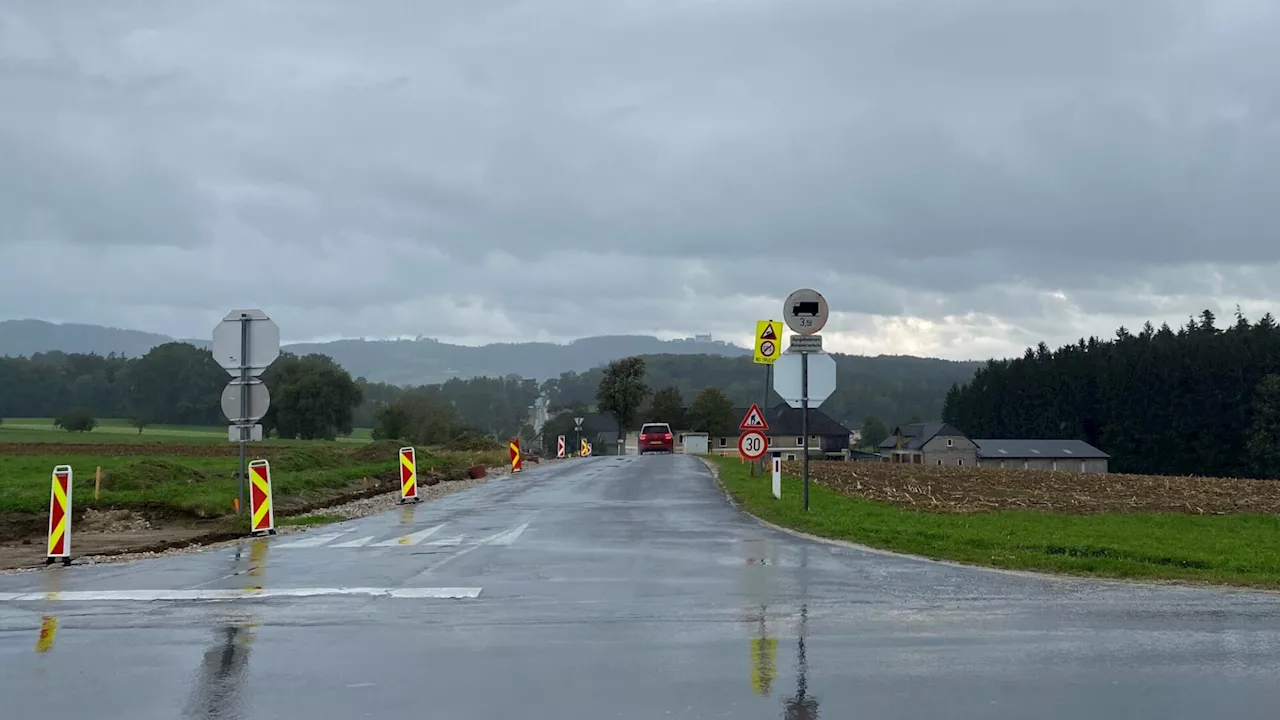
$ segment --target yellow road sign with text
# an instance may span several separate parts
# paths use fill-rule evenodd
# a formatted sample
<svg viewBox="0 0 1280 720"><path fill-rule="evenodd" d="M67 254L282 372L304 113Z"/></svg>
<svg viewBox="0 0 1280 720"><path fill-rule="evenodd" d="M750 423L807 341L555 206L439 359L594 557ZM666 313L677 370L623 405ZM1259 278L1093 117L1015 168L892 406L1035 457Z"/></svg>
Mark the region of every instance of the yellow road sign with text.
<svg viewBox="0 0 1280 720"><path fill-rule="evenodd" d="M769 320L764 320L756 322L756 326L753 361L758 364L773 364L781 353L782 331L783 323Z"/></svg>

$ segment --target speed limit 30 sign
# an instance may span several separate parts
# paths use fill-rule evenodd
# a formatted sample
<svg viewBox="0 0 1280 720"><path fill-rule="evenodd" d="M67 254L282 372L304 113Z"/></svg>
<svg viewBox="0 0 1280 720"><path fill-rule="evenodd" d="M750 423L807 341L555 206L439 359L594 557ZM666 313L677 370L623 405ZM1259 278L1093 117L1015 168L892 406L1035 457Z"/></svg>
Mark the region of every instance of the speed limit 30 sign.
<svg viewBox="0 0 1280 720"><path fill-rule="evenodd" d="M740 435L738 443L738 448L741 455L748 460L754 461L760 459L765 455L768 444L767 438L763 431L757 430L748 430Z"/></svg>

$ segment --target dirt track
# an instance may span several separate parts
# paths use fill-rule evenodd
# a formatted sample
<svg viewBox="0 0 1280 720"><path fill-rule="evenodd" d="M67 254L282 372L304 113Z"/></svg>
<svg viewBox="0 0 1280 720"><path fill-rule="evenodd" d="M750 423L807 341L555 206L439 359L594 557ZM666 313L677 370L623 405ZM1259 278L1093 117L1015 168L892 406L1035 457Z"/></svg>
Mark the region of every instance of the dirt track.
<svg viewBox="0 0 1280 720"><path fill-rule="evenodd" d="M1280 481L1117 474L1095 474L965 467L936 467L855 462L811 462L811 478L829 488L845 494L914 509L939 512L979 512L1006 509L1031 509L1074 514L1141 512L1170 512L1195 514L1280 513ZM787 473L800 474L800 463L787 463Z"/></svg>

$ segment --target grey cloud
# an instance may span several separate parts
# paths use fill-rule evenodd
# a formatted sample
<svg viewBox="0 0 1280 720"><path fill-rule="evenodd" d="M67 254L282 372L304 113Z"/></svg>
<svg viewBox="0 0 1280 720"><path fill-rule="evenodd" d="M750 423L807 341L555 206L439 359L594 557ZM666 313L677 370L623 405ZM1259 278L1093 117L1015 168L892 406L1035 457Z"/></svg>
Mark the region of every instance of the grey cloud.
<svg viewBox="0 0 1280 720"><path fill-rule="evenodd" d="M1115 318L1176 313L1201 301L1274 300L1280 138L1273 130L1280 107L1270 68L1280 9L1268 3L1179 0L895 3L878 0L743 1L707 3L559 0L473 4L396 2L372 12L329 0L285 4L121 1L91 8L29 3L0 16L0 94L14 100L0 117L0 298L7 314L90 319L65 299L31 300L20 291L47 274L9 268L58 261L72 277L119 277L88 312L197 330L234 296L276 305L300 333L518 339L522 333L560 338L605 332L733 330L770 311L799 284L823 289L838 312L831 331L904 342L914 326L892 318L917 317L954 325L936 331L939 352L1022 344L1029 334L1108 334Z"/></svg>

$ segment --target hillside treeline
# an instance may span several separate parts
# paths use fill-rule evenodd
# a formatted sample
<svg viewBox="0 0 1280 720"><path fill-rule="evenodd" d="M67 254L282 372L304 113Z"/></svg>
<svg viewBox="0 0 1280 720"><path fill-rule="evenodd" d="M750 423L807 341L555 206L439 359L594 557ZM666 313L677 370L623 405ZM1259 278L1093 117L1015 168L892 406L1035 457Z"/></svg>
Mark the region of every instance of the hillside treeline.
<svg viewBox="0 0 1280 720"><path fill-rule="evenodd" d="M914 420L932 421L941 418L944 397L951 385L969 380L978 364L907 356L866 356L837 355L837 390L821 407L823 412L852 429L858 429L867 417L877 418L890 426ZM722 389L738 406L763 402L766 388L765 366L752 363L751 357L645 355L646 373L645 384L654 391L674 385L685 399L693 398L699 390L711 387ZM565 406L575 403L592 404L605 369L599 368L583 373L566 373L546 383L554 405ZM768 404L782 401L770 391Z"/></svg>
<svg viewBox="0 0 1280 720"><path fill-rule="evenodd" d="M419 424L406 419L432 417L430 428L414 436L437 438L467 431L500 439L527 432L530 410L541 393L547 394L553 413L557 408L594 406L603 368L583 373L569 372L542 383L516 376L461 378L411 389L352 377L329 357L319 354L296 356L285 353L264 376L272 395L272 411L263 424L303 436L349 432L351 427L377 427L380 413L407 397L403 414L389 417L385 432ZM53 417L81 408L99 417L141 418L152 424L225 425L218 398L230 376L214 361L208 350L175 341L156 347L138 359L52 352L25 358L0 357L0 417ZM907 357L864 357L837 355L838 389L821 409L851 428L858 428L869 415L890 425L915 419L932 420L941 416L943 396L951 385L969 379L976 364ZM764 367L744 358L707 355L647 355L645 383L652 391L675 386L687 400L706 388L720 388L738 405L762 401L765 389ZM318 427L290 415L290 407L304 408L312 395L328 409L314 414ZM326 378L322 383L304 381L313 371Z"/></svg>
<svg viewBox="0 0 1280 720"><path fill-rule="evenodd" d="M1087 441L1112 455L1111 467L1114 471L1155 474L1280 477L1280 330L1270 313L1254 324L1237 312L1234 324L1222 330L1209 310L1176 331L1166 324L1157 329L1148 323L1135 335L1122 326L1111 339L1090 338L1052 351L1043 343L1016 359L987 362L968 383L952 389L947 396L942 417L972 437L1007 438L1075 438Z"/></svg>
<svg viewBox="0 0 1280 720"><path fill-rule="evenodd" d="M80 410L96 417L128 418L141 428L151 424L195 425L202 426L228 424L221 410L220 397L231 376L215 362L210 352L183 342L160 344L139 358L53 352L18 358L0 357L0 417L56 417ZM348 373L324 355L297 356L285 352L261 377L271 393L271 409L261 421L265 431L283 438L331 438L352 432L355 411L363 402L363 390Z"/></svg>

